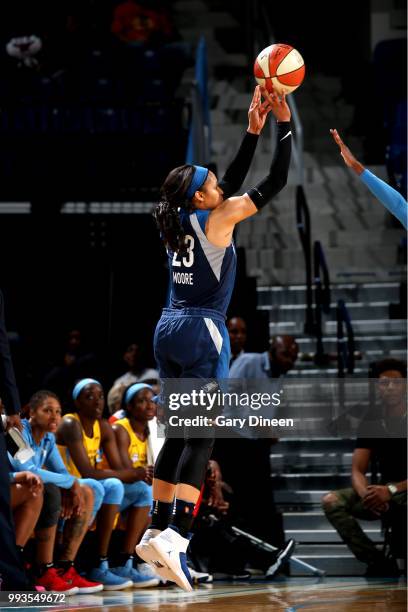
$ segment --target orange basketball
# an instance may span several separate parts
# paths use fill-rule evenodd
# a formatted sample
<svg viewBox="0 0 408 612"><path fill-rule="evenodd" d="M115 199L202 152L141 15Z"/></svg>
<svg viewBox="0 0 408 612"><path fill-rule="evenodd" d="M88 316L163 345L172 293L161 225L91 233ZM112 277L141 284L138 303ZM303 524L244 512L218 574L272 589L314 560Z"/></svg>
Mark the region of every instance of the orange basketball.
<svg viewBox="0 0 408 612"><path fill-rule="evenodd" d="M288 44L277 43L267 47L260 52L255 61L254 66L254 73L257 83L271 92L273 90L278 93L282 93L289 94L298 88L301 84L305 75L305 66L303 58L298 51Z"/></svg>

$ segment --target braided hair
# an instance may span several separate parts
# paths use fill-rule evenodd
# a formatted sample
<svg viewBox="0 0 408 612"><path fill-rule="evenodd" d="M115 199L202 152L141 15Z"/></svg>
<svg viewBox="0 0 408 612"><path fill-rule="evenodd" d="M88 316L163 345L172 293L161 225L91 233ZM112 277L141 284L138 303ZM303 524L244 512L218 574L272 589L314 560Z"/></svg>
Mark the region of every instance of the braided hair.
<svg viewBox="0 0 408 612"><path fill-rule="evenodd" d="M194 172L194 166L187 164L174 169L169 173L162 186L160 192L160 200L153 213L156 222L166 247L172 251L181 253L185 251L186 247L185 242L185 233L179 217L179 208L191 213L194 209L194 206L186 194L192 180Z"/></svg>

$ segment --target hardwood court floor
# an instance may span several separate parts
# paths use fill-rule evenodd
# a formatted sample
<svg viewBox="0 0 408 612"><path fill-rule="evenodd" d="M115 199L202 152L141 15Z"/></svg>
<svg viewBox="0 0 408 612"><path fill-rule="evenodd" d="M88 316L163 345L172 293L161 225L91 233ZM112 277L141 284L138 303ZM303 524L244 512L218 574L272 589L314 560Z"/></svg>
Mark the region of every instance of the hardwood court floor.
<svg viewBox="0 0 408 612"><path fill-rule="evenodd" d="M218 583L200 586L192 593L186 593L176 588L146 589L138 589L90 595L77 595L69 598L69 603L62 607L45 608L49 610L60 610L97 612L176 612L180 610L187 612L258 612L271 611L294 612L403 612L407 611L406 598L406 581L353 578L287 578L268 583ZM44 608L29 607L23 610L44 610ZM7 611L11 608L0 608Z"/></svg>

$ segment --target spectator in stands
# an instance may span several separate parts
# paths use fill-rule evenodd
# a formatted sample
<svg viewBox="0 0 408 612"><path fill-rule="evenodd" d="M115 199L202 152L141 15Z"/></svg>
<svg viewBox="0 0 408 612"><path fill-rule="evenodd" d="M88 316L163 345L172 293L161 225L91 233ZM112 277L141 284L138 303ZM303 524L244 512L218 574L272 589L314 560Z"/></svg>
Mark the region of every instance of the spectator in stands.
<svg viewBox="0 0 408 612"><path fill-rule="evenodd" d="M158 46L174 40L175 34L174 26L171 17L169 13L161 3L151 3L136 2L133 0L127 0L118 4L114 10L111 31L116 36L123 42L130 45L140 44L148 46Z"/></svg>
<svg viewBox="0 0 408 612"><path fill-rule="evenodd" d="M268 541L279 548L284 547L284 535L280 515L276 513L271 482L270 450L273 440L269 438L255 438L237 437L233 439L217 439L212 457L219 462L226 480L231 486L234 494L230 508L231 519L236 525L258 537ZM229 375L231 379L248 379L277 378L287 373L295 364L298 353L297 343L292 336L283 335L271 338L269 350L263 353L242 353L231 366ZM254 507L257 507L257 521L254 525ZM237 463L241 468L237 471Z"/></svg>
<svg viewBox="0 0 408 612"><path fill-rule="evenodd" d="M191 44L182 40L176 29L170 12L163 1L142 1L126 0L117 5L114 10L111 31L126 48L126 52L123 56L123 65L130 61L130 65L137 66L139 87L143 85L143 76L147 77L146 85L153 78L164 83L168 94L173 95L180 82L185 69L194 64L194 57Z"/></svg>
<svg viewBox="0 0 408 612"><path fill-rule="evenodd" d="M98 480L104 489L103 503L97 518L97 558L89 577L102 582L105 589L125 588L132 585L138 587L156 586L159 581L151 570L144 565L135 569L133 565L134 549L146 527L152 500L151 488L145 480L150 480L143 470L123 466L112 428L102 417L104 405L104 396L101 384L94 379L87 378L79 381L73 389L72 396L76 411L65 415L57 433L57 439L61 455L70 474ZM115 568L109 569L108 556L108 549L117 513L127 511L125 539Z"/></svg>
<svg viewBox="0 0 408 612"><path fill-rule="evenodd" d="M407 367L405 362L393 359L386 359L376 365L376 373L379 378L378 385L378 392L384 416L380 423L380 428L375 438L357 438L352 462L352 487L330 492L323 497L322 502L324 511L328 519L357 558L367 564L367 576L398 576L398 568L394 559L386 558L364 532L356 519L386 521L393 528L402 523L397 518L401 518L406 530L407 484L407 438L397 438L398 433L405 433L407 425L406 385ZM373 466L373 459L377 462L381 475L380 485L370 485L366 475L371 461ZM397 536L397 543L405 545L406 537ZM363 419L360 430L364 433L366 423ZM372 422L367 424L371 433Z"/></svg>
<svg viewBox="0 0 408 612"><path fill-rule="evenodd" d="M406 230L408 226L408 206L407 202L399 192L377 177L363 166L354 156L350 150L342 140L336 129L330 130L334 140L339 146L341 155L347 166L353 169L356 174L360 177L362 181L385 207L401 222Z"/></svg>
<svg viewBox="0 0 408 612"><path fill-rule="evenodd" d="M244 349L247 337L247 328L245 320L243 318L234 316L229 319L227 323L227 327L229 334L231 350L230 368L235 359L245 352Z"/></svg>
<svg viewBox="0 0 408 612"><path fill-rule="evenodd" d="M24 563L24 548L28 540L33 532L39 518L43 504L43 484L39 476L29 471L23 471L10 474L11 482L11 505L14 521L17 547L20 551L22 560Z"/></svg>
<svg viewBox="0 0 408 612"><path fill-rule="evenodd" d="M230 370L230 378L250 378L254 379L261 378L277 378L285 374L292 369L297 359L298 353L298 346L294 338L288 335L280 335L270 338L269 350L262 353L242 353L233 364Z"/></svg>
<svg viewBox="0 0 408 612"><path fill-rule="evenodd" d="M102 493L98 482L80 481L68 473L62 461L55 443L55 434L61 415L61 408L58 398L50 391L39 391L30 398L30 420L23 420L22 436L35 453L32 458L23 463L9 454L9 461L14 472L12 476L13 480L19 479L18 472L24 472L28 470L40 478L44 484L44 500L40 516L36 526L36 539L35 578L36 584L48 590L72 594L77 592L90 593L102 590L102 584L88 581L79 576L74 567L74 560L87 530L102 502ZM65 521L63 536L63 547L59 560L54 567L53 559L58 521L61 515ZM60 488L64 490L62 496Z"/></svg>
<svg viewBox="0 0 408 612"><path fill-rule="evenodd" d="M146 367L143 361L143 350L139 344L134 342L127 346L123 355L123 360L126 364L128 368L128 371L114 381L113 387L120 385L130 386L128 385L138 382L143 382L149 384L156 385L158 384L159 376L156 369Z"/></svg>

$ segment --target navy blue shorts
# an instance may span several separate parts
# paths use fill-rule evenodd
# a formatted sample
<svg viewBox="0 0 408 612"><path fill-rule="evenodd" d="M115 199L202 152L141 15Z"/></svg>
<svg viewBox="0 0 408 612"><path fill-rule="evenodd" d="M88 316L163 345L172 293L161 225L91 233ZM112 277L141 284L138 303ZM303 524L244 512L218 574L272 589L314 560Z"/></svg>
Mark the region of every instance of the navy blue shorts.
<svg viewBox="0 0 408 612"><path fill-rule="evenodd" d="M217 311L209 309L192 308L178 309L165 308L155 330L154 341L154 350L160 376L162 379L171 378L227 379L229 373L230 351L230 344L228 332L225 323L225 317Z"/></svg>

